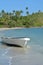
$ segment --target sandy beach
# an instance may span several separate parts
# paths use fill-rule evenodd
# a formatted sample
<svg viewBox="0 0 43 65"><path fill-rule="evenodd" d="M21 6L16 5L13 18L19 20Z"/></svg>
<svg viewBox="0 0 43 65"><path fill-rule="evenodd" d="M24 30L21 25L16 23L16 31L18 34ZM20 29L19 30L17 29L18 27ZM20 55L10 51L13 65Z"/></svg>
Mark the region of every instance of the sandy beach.
<svg viewBox="0 0 43 65"><path fill-rule="evenodd" d="M0 31L3 30L15 29L22 29L24 27L13 27L11 28L0 28Z"/></svg>
<svg viewBox="0 0 43 65"><path fill-rule="evenodd" d="M21 29L26 27L13 27L11 28L0 28L0 31L5 30L16 29ZM32 28L43 28L43 27L29 27Z"/></svg>

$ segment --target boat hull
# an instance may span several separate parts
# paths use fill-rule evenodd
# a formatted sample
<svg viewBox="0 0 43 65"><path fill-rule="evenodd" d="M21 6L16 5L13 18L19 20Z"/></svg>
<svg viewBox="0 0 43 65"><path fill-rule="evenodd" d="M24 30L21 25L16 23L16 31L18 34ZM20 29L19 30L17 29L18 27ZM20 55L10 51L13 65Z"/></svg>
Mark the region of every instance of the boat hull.
<svg viewBox="0 0 43 65"><path fill-rule="evenodd" d="M17 45L22 46L26 46L28 41L31 39L29 38L2 38L2 42L8 44Z"/></svg>

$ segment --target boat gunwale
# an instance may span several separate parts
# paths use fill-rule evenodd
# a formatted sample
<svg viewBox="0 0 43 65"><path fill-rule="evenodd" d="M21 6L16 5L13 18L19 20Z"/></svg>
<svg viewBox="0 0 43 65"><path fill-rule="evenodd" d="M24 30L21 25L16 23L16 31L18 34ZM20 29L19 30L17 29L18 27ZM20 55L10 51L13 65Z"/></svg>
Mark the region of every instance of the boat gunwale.
<svg viewBox="0 0 43 65"><path fill-rule="evenodd" d="M31 38L25 37L2 37L0 38L10 39L14 39L25 38L29 39Z"/></svg>

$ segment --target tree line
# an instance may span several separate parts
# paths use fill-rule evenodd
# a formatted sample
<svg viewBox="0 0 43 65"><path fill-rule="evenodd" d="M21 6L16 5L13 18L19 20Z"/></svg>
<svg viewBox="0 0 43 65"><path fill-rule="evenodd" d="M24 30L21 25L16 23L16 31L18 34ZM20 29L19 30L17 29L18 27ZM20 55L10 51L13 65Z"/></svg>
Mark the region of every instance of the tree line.
<svg viewBox="0 0 43 65"><path fill-rule="evenodd" d="M26 7L26 15L23 16L22 14L25 13L21 10L17 11L13 10L12 12L5 12L3 9L0 13L0 27L43 27L43 11L42 13L39 9L39 11L34 13L34 12L31 14L29 14L28 7Z"/></svg>

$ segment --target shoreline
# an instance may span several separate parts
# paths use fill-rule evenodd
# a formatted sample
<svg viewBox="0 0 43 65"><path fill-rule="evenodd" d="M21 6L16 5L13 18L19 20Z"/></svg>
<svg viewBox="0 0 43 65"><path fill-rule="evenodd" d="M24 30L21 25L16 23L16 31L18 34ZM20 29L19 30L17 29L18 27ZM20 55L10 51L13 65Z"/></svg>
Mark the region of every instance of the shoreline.
<svg viewBox="0 0 43 65"><path fill-rule="evenodd" d="M22 29L24 27L13 27L11 28L0 28L0 31L5 30L16 29Z"/></svg>
<svg viewBox="0 0 43 65"><path fill-rule="evenodd" d="M22 29L27 27L13 27L11 28L0 28L0 31L5 30L16 29ZM43 28L43 27L28 27L31 28Z"/></svg>

